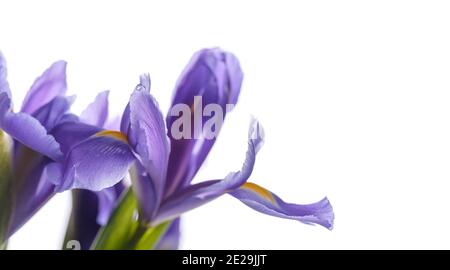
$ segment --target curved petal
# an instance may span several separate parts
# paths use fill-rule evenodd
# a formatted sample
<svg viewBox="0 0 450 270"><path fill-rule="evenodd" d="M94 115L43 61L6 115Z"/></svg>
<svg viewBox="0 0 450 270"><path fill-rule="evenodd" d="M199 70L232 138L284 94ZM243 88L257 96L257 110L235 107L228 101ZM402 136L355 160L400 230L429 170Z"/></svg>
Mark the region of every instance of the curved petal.
<svg viewBox="0 0 450 270"><path fill-rule="evenodd" d="M38 120L27 114L23 113L14 113L10 111L3 111L7 103L4 94L0 94L0 112L5 113L0 116L0 127L12 137L21 143L42 154L49 157L54 160L58 160L62 158L62 154L58 143L52 135L48 134L46 129Z"/></svg>
<svg viewBox="0 0 450 270"><path fill-rule="evenodd" d="M77 144L71 148L66 157L63 164L60 168L60 173L55 175L52 181L56 186L56 190L59 192L69 189L74 189L78 188L98 191L113 186L126 176L129 166L134 162L135 158L123 134L112 131L102 131Z"/></svg>
<svg viewBox="0 0 450 270"><path fill-rule="evenodd" d="M101 128L76 121L78 119L73 119L73 121L69 121L61 123L55 127L52 131L52 135L55 137L56 141L60 144L61 150L64 154L68 153L72 147L90 137L97 133L101 132L102 130Z"/></svg>
<svg viewBox="0 0 450 270"><path fill-rule="evenodd" d="M11 97L11 95L9 85L7 79L7 70L6 61L2 53L0 51L0 93L5 93L9 96L7 97Z"/></svg>
<svg viewBox="0 0 450 270"><path fill-rule="evenodd" d="M147 91L140 90L138 85L138 87L131 96L129 105L130 111L130 127L128 137L130 140L130 144L138 155L143 166L148 174L149 181L144 181L151 185L153 185L156 193L158 202L162 196L165 180L167 167L168 157L170 151L163 118L156 101ZM142 180L138 183L145 184Z"/></svg>
<svg viewBox="0 0 450 270"><path fill-rule="evenodd" d="M67 63L64 61L57 61L48 68L40 77L36 79L34 83L28 92L23 102L21 111L30 114L34 113L38 109L50 101L57 96L61 96L65 94L67 88L66 77L66 67Z"/></svg>
<svg viewBox="0 0 450 270"><path fill-rule="evenodd" d="M190 114L195 114L198 107L202 108L214 104L220 106L225 117L228 109L227 104L236 104L240 91L243 75L239 62L235 56L218 48L200 50L194 55L183 72L176 86L171 108L178 104L186 104L194 111ZM169 132L171 140L171 152L169 162L169 166L174 169L169 170L167 177L166 194L169 195L177 190L186 186L190 183L206 158L211 148L215 142L215 138L207 139L202 136L196 138L195 125L190 138L175 139ZM178 116L174 116L169 112L166 122L169 131ZM202 127L209 118L203 116L201 111ZM196 97L201 97L201 105L197 104ZM192 116L195 122L197 118Z"/></svg>
<svg viewBox="0 0 450 270"><path fill-rule="evenodd" d="M277 217L296 220L308 224L318 224L330 229L333 227L334 215L332 207L327 197L316 203L303 205L297 204L286 203L275 194L260 186L251 182L247 182L239 188L228 193L238 199L248 206L257 211L266 214Z"/></svg>
<svg viewBox="0 0 450 270"><path fill-rule="evenodd" d="M248 149L246 155L246 159L242 168L240 171L231 173L223 180L214 180L202 182L198 184L192 185L175 193L165 200L161 206L156 217L152 220L152 224L158 224L167 220L173 219L185 212L198 207L234 189L238 188L247 181L251 174L255 163L256 155L263 143L263 133L262 129L257 121L253 120L249 130Z"/></svg>
<svg viewBox="0 0 450 270"><path fill-rule="evenodd" d="M109 91L103 91L97 95L94 101L81 113L80 117L80 121L92 125L100 127L104 126L107 120L108 116L108 99Z"/></svg>

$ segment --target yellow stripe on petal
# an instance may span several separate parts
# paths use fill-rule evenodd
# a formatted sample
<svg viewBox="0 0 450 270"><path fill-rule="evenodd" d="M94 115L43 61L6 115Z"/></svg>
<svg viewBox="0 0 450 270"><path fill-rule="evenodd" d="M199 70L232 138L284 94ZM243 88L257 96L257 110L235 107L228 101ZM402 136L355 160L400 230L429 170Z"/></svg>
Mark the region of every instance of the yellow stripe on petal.
<svg viewBox="0 0 450 270"><path fill-rule="evenodd" d="M250 190L256 193L265 199L275 204L276 204L276 201L274 197L271 192L264 188L256 184L249 182L247 182L241 186L241 188Z"/></svg>
<svg viewBox="0 0 450 270"><path fill-rule="evenodd" d="M104 130L95 134L94 136L100 137L104 136L108 137L112 137L113 138L124 142L128 144L128 139L126 135L121 132L117 131L109 130Z"/></svg>

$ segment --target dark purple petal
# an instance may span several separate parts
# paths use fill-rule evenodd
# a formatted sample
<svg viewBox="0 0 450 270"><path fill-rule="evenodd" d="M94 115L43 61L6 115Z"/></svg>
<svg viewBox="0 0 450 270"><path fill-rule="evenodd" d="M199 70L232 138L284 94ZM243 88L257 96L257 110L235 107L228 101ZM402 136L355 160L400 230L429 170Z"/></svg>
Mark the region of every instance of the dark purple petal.
<svg viewBox="0 0 450 270"><path fill-rule="evenodd" d="M65 93L67 88L66 77L66 65L67 65L65 61L58 61L53 64L38 78L37 78L29 91L26 96L23 102L21 111L25 113L31 114L50 101L57 96L63 96Z"/></svg>
<svg viewBox="0 0 450 270"><path fill-rule="evenodd" d="M103 127L107 121L108 115L108 99L109 91L105 91L98 94L93 102L81 113L80 117L80 121L94 126Z"/></svg>
<svg viewBox="0 0 450 270"><path fill-rule="evenodd" d="M11 101L5 93L0 93L0 128L2 129L12 137L21 143L42 154L49 157L54 160L58 160L62 158L62 154L58 143L53 136L49 134L44 126L35 118L25 113L14 113L7 109L10 105Z"/></svg>
<svg viewBox="0 0 450 270"><path fill-rule="evenodd" d="M239 62L235 56L218 48L205 49L198 52L193 56L190 62L183 72L176 86L171 108L175 105L180 104L186 104L192 109L198 107L193 105L195 96L202 96L202 105L205 107L210 104L218 104L222 109L225 117L227 110L227 104L236 104L238 98L243 77ZM171 152L169 162L169 168L167 177L166 194L168 196L177 190L186 186L190 183L204 161L216 139L194 138L195 131L192 129L191 139L176 139L169 134L171 141ZM177 116L171 116L170 111L167 117L167 127L169 131ZM202 117L203 124L210 118Z"/></svg>
<svg viewBox="0 0 450 270"><path fill-rule="evenodd" d="M257 211L266 214L277 217L296 220L308 224L318 224L332 230L334 218L333 210L330 203L326 197L317 203L303 205L297 204L286 203L275 194L260 186L250 182L247 182L239 188L228 193L238 199L248 206Z"/></svg>
<svg viewBox="0 0 450 270"><path fill-rule="evenodd" d="M7 93L8 97L12 97L11 96L9 85L7 79L7 70L6 61L2 53L0 51L0 93Z"/></svg>
<svg viewBox="0 0 450 270"><path fill-rule="evenodd" d="M56 190L60 192L69 189L79 188L97 191L110 187L116 184L126 176L129 166L134 162L135 158L127 142L126 138L122 133L115 131L102 131L93 135L87 139L73 146L67 154L63 163L54 175L52 181L56 186Z"/></svg>
<svg viewBox="0 0 450 270"><path fill-rule="evenodd" d="M167 231L159 242L156 248L158 250L176 250L179 248L180 236L180 218L176 218L170 225Z"/></svg>
<svg viewBox="0 0 450 270"><path fill-rule="evenodd" d="M142 90L139 85L131 96L129 105L130 111L130 126L128 136L130 144L138 155L141 162L148 176L146 181L137 181L138 186L137 189L147 189L154 188L156 193L157 203L161 199L165 181L167 167L168 157L170 151L163 118L156 102L149 92ZM140 201L141 207L150 202L144 201ZM143 187L143 185L150 185L153 187Z"/></svg>
<svg viewBox="0 0 450 270"><path fill-rule="evenodd" d="M95 238L98 232L101 227L96 220L98 217L99 200L96 192L81 189L72 191L72 213L69 222L65 239L65 242L67 241L74 240L79 241L82 250L88 250ZM66 245L64 242L64 248Z"/></svg>
<svg viewBox="0 0 450 270"><path fill-rule="evenodd" d="M65 241L74 240L80 241L81 249L86 250L90 248L100 228L107 223L109 217L116 205L118 199L124 189L124 183L120 182L113 187L96 192L82 189L72 191L72 212L67 230Z"/></svg>
<svg viewBox="0 0 450 270"><path fill-rule="evenodd" d="M14 169L15 180L12 187L12 192L14 193L13 202L14 209L12 213L10 226L8 233L10 236L26 223L54 194L54 187L47 179L48 175L46 169L51 160L29 149L23 147L21 152L24 158L28 158L29 162L17 164Z"/></svg>
<svg viewBox="0 0 450 270"><path fill-rule="evenodd" d="M164 201L161 206L156 217L152 220L152 224L158 224L165 221L173 219L179 216L183 213L198 207L234 189L238 188L246 182L252 173L257 153L263 144L263 132L258 122L254 120L251 125L249 130L248 149L246 155L246 159L242 168L240 171L230 173L224 180L214 180L202 182L198 184L192 185L176 192L165 200Z"/></svg>

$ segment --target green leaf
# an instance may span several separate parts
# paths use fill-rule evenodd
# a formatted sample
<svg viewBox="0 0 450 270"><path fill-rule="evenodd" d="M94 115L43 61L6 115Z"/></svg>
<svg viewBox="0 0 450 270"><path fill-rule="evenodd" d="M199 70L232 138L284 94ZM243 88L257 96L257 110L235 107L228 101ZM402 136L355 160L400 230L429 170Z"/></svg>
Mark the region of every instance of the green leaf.
<svg viewBox="0 0 450 270"><path fill-rule="evenodd" d="M139 223L137 219L137 200L131 188L125 191L117 207L112 214L107 224L101 228L91 248L92 249L108 250L121 249L129 249L128 244L132 239L137 230Z"/></svg>
<svg viewBox="0 0 450 270"><path fill-rule="evenodd" d="M11 194L10 190L12 178L9 143L7 142L5 137L3 131L0 130L0 248L6 248L6 235L8 228L11 211Z"/></svg>
<svg viewBox="0 0 450 270"><path fill-rule="evenodd" d="M107 224L101 228L91 248L97 250L111 250L126 249L130 250L139 249L154 249L170 225L170 222L163 223L155 227L151 227L139 220L138 215L138 203L133 191L130 187L123 195L118 205L112 214Z"/></svg>

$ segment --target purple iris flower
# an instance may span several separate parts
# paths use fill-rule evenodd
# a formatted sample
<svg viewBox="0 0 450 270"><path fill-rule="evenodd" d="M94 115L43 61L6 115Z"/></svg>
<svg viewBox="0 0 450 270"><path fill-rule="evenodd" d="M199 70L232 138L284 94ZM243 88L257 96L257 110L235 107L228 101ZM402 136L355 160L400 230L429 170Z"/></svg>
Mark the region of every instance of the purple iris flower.
<svg viewBox="0 0 450 270"><path fill-rule="evenodd" d="M66 63L62 61L55 62L33 83L24 100L20 112L14 113L10 89L7 80L6 62L2 54L0 55L0 133L6 132L13 139L10 148L9 162L11 165L9 179L2 179L4 188L1 192L0 199L3 203L0 207L0 215L4 223L3 239L6 239L22 226L54 193L54 187L46 178L46 166L55 161L62 160L63 154L60 149L60 145L51 134L55 126L72 118L67 113L73 99L65 97L66 88Z"/></svg>
<svg viewBox="0 0 450 270"><path fill-rule="evenodd" d="M212 180L190 184L208 154L215 140L206 138L176 139L169 131L176 118L169 113L165 121L156 101L150 93L150 79L145 74L131 96L122 118L121 131L109 130L78 122L67 122L55 127L54 136L61 145L64 156L63 162L57 162L48 166L48 172L58 191L77 188L99 191L113 186L119 182L130 172L133 188L139 203L140 219L151 226L155 226L163 222L177 219L181 214L204 204L225 194L230 194L255 210L273 216L296 220L309 224L318 224L330 229L333 225L334 215L331 205L326 198L316 203L305 205L286 203L279 197L261 186L247 181L250 177L255 163L256 155L263 143L262 129L257 121L253 121L249 129L248 147L244 164L240 171L230 173L222 179ZM236 104L239 95L243 75L237 58L229 53L216 48L202 50L196 53L182 75L176 87L172 105L185 104L195 110L195 96L202 96L204 104L216 104L223 108L228 104ZM178 221L172 223L176 235Z"/></svg>
<svg viewBox="0 0 450 270"><path fill-rule="evenodd" d="M84 189L73 190L72 195L72 210L63 247L66 247L66 242L70 240L77 240L80 244L81 249L89 249L99 230L108 220L110 215L117 203L118 199L126 187L122 180L114 186L96 192ZM98 94L94 101L80 114L79 121L83 123L114 130L120 130L120 125L119 119L108 119L109 113L109 106L108 101L109 91L105 91Z"/></svg>

